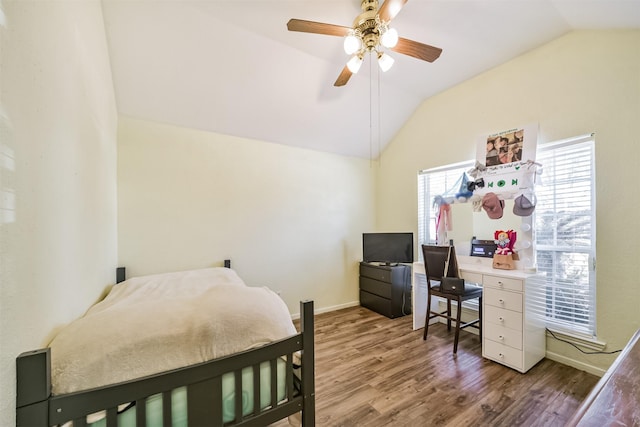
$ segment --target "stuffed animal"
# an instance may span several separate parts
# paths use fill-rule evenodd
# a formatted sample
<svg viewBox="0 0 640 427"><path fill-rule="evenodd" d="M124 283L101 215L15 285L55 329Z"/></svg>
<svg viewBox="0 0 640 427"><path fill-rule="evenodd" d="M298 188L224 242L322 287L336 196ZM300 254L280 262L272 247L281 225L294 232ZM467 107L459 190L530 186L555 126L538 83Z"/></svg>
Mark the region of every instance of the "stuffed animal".
<svg viewBox="0 0 640 427"><path fill-rule="evenodd" d="M497 248L495 253L501 255L508 255L513 253L513 249L516 239L516 232L512 230L505 231L503 230L497 230L494 235L495 241Z"/></svg>

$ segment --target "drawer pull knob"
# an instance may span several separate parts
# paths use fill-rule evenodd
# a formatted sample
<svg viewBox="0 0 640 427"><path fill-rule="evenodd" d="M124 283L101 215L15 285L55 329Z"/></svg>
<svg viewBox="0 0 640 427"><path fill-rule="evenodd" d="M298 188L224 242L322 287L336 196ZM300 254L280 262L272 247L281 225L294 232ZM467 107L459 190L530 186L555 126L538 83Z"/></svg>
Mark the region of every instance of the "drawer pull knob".
<svg viewBox="0 0 640 427"><path fill-rule="evenodd" d="M504 318L502 316L497 319L501 322L504 322Z"/></svg>
<svg viewBox="0 0 640 427"><path fill-rule="evenodd" d="M504 340L504 336L500 335L498 338L501 340Z"/></svg>
<svg viewBox="0 0 640 427"><path fill-rule="evenodd" d="M498 284L501 288L502 287L504 286L503 282L499 281L498 280Z"/></svg>
<svg viewBox="0 0 640 427"><path fill-rule="evenodd" d="M503 299L499 299L499 303L502 304L506 303L505 302Z"/></svg>
<svg viewBox="0 0 640 427"><path fill-rule="evenodd" d="M504 359L504 354L500 353L499 352L498 356L500 359Z"/></svg>

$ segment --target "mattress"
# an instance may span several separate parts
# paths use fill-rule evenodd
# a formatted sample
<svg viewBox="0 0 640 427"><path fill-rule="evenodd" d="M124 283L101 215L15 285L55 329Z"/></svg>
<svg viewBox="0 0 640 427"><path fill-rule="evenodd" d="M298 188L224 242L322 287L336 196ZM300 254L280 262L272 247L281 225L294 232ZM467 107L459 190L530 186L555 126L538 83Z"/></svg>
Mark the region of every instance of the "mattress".
<svg viewBox="0 0 640 427"><path fill-rule="evenodd" d="M131 380L187 366L193 365L261 346L297 334L286 305L278 295L266 287L251 287L246 285L233 270L226 268L210 268L132 278L114 286L104 300L91 307L85 315L63 328L51 342L52 384L54 395L69 393Z"/></svg>

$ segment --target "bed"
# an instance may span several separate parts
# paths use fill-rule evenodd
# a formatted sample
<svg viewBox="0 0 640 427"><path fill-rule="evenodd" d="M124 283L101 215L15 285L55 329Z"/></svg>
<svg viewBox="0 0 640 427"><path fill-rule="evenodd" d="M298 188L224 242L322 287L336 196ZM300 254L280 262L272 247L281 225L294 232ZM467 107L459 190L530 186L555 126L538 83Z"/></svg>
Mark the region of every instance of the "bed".
<svg viewBox="0 0 640 427"><path fill-rule="evenodd" d="M118 281L104 299L90 308L85 315L63 328L46 348L22 353L16 359L17 377L16 426L108 427L145 426L179 427L266 425L288 417L292 425L315 426L313 301L301 301L300 306L300 332L296 331L284 302L268 288L247 286L232 269L223 267L146 276L124 280L124 269L118 269Z"/></svg>

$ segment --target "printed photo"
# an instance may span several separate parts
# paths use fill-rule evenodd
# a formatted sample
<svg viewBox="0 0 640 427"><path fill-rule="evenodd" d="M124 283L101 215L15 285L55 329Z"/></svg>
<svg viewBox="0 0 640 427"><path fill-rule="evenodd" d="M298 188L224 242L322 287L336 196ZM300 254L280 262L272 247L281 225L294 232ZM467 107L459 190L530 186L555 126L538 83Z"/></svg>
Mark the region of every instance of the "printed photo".
<svg viewBox="0 0 640 427"><path fill-rule="evenodd" d="M520 129L518 130L510 131L496 135L492 135L487 138L486 145L486 167L515 162L518 162L522 160L522 155L524 136L524 129Z"/></svg>

